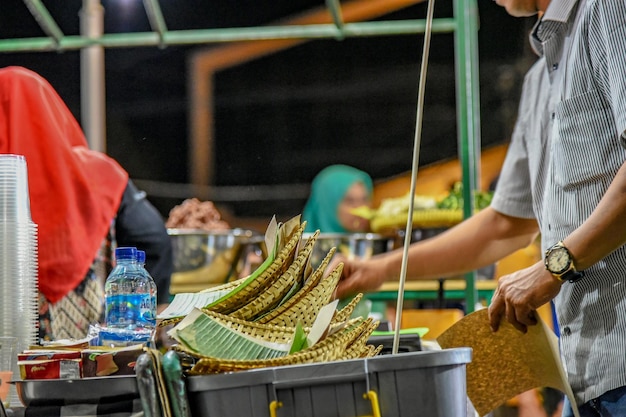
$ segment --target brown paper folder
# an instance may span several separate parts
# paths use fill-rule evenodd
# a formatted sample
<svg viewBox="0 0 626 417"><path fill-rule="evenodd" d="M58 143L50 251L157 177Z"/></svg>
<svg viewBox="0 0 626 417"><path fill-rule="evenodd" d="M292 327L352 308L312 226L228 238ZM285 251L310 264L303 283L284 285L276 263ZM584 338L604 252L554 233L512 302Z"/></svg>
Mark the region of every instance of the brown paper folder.
<svg viewBox="0 0 626 417"><path fill-rule="evenodd" d="M537 387L550 387L560 390L568 396L571 403L576 404L559 356L557 336L540 319L537 325L528 327L527 333L521 333L505 320L501 324L499 330L494 333L490 329L487 309L482 309L466 316L438 337L437 341L442 348L471 347L473 351L472 361L467 366L467 388L468 396L478 413L483 416L516 395ZM574 413L578 417L578 413L576 409Z"/></svg>

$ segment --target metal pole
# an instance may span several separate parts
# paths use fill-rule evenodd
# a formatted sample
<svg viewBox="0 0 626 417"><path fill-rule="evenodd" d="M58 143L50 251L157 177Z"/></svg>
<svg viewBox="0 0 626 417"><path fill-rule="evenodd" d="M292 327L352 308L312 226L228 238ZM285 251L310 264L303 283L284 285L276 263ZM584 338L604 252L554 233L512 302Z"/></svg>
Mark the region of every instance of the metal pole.
<svg viewBox="0 0 626 417"><path fill-rule="evenodd" d="M341 10L341 6L338 0L325 0L328 7L334 23L338 30L337 40L343 40L344 36L342 32L342 29L344 25L344 21Z"/></svg>
<svg viewBox="0 0 626 417"><path fill-rule="evenodd" d="M53 39L58 46L64 35L46 8L40 0L24 0L24 2L44 32Z"/></svg>
<svg viewBox="0 0 626 417"><path fill-rule="evenodd" d="M454 0L454 13L458 23L458 29L455 33L455 57L457 92L458 149L462 170L463 195L464 205L464 218L470 217L473 213L473 194L477 187L480 169L480 142L478 80L477 26L477 5L475 0ZM476 287L476 270L465 274L466 284L466 310L469 314L474 311L478 297Z"/></svg>
<svg viewBox="0 0 626 417"><path fill-rule="evenodd" d="M229 43L245 41L278 40L296 40L300 43L306 40L338 38L338 28L333 22L322 24L311 24L240 28L209 29L166 31L161 35L154 32L114 33L104 34L98 38L71 35L63 37L58 44L53 38L43 37L12 39L0 39L0 53L64 51L80 49L97 44L107 48L120 48L221 43ZM346 23L341 26L341 37L366 37L423 34L425 27L425 20L415 19L413 20L379 21L371 22ZM456 30L457 26L453 18L437 18L433 23L433 33L450 33Z"/></svg>
<svg viewBox="0 0 626 417"><path fill-rule="evenodd" d="M165 33L167 32L166 24L161 9L157 0L144 0L144 7L146 11L151 27L154 32L158 33L160 41L160 47L166 47L163 41Z"/></svg>
<svg viewBox="0 0 626 417"><path fill-rule="evenodd" d="M94 44L81 48L81 124L91 149L106 153L106 126L105 122L106 114L104 54L104 49L102 45ZM104 10L99 0L83 0L83 4L80 14L80 28L81 36L92 39L99 39L103 33L103 22Z"/></svg>

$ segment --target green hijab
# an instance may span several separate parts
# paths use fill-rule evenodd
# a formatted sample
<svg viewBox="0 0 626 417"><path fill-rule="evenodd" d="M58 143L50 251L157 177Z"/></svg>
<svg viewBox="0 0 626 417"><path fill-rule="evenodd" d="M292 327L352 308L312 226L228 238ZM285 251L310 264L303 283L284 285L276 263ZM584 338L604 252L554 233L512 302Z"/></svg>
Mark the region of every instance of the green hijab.
<svg viewBox="0 0 626 417"><path fill-rule="evenodd" d="M331 165L319 172L312 182L310 196L304 208L302 217L307 223L305 232L314 232L319 229L323 233L344 233L348 231L341 225L337 215L337 211L339 206L349 188L355 183L359 182L363 183L371 196L373 189L373 182L370 176L365 172L346 165Z"/></svg>

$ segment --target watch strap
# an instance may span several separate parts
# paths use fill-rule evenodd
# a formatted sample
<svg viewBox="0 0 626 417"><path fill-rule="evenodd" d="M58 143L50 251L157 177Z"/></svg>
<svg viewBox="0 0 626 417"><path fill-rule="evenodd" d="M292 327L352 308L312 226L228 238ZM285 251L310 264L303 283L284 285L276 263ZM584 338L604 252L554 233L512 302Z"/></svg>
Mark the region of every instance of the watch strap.
<svg viewBox="0 0 626 417"><path fill-rule="evenodd" d="M576 282L580 280L585 277L584 271L578 271L574 268L572 266L572 268L565 272L559 276L555 275L554 276L561 281L568 281L572 283Z"/></svg>

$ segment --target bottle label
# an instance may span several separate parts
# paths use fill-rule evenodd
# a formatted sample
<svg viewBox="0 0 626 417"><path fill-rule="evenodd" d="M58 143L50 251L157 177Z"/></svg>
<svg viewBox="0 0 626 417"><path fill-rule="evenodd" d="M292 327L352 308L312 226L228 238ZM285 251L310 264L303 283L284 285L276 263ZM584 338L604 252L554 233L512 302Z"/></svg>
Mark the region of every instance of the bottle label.
<svg viewBox="0 0 626 417"><path fill-rule="evenodd" d="M152 304L152 298L150 294L136 294L120 294L108 296L106 300L106 325L111 327L122 328L135 328L154 327L156 324L156 318L154 314L155 308Z"/></svg>

